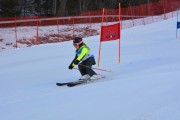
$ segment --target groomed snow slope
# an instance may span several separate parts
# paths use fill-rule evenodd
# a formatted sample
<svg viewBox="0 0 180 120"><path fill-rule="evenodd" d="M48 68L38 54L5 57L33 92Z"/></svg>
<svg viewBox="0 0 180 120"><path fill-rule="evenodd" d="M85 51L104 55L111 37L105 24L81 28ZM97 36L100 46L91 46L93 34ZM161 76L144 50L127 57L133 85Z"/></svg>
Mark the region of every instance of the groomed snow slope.
<svg viewBox="0 0 180 120"><path fill-rule="evenodd" d="M144 26L140 26L128 29L122 30L121 47L121 64L117 64L117 59L118 41L106 42L102 44L101 68L114 71L111 73L96 71L96 72L104 75L107 77L106 81L70 88L66 87L57 87L54 83L59 82L75 81L81 76L77 70L69 70L68 67L75 54L75 50L72 45L72 41L56 44L50 44L42 45L2 52L0 54L0 120L180 120L180 65L180 40L175 39L176 18L175 18L164 21ZM99 36L96 36L83 39L89 45L97 60L99 43Z"/></svg>

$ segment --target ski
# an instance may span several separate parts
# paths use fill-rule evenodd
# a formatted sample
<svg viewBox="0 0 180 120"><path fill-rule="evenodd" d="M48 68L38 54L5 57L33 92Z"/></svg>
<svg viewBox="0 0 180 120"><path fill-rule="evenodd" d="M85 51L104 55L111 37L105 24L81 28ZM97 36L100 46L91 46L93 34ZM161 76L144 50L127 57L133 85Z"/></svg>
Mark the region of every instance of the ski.
<svg viewBox="0 0 180 120"><path fill-rule="evenodd" d="M68 84L69 83L56 83L57 86L64 86Z"/></svg>
<svg viewBox="0 0 180 120"><path fill-rule="evenodd" d="M93 83L99 81L105 78L106 77L102 77L102 78L94 80L86 79L88 80L82 80L84 81L80 80L72 82L58 83L55 84L58 86L64 86L73 87L79 85Z"/></svg>
<svg viewBox="0 0 180 120"><path fill-rule="evenodd" d="M78 81L74 82L71 82L67 84L68 87L72 87L82 84L84 84L88 81Z"/></svg>
<svg viewBox="0 0 180 120"><path fill-rule="evenodd" d="M86 83L86 81L79 81L81 80L73 82L61 83L56 83L57 86L63 86L74 87L74 86Z"/></svg>

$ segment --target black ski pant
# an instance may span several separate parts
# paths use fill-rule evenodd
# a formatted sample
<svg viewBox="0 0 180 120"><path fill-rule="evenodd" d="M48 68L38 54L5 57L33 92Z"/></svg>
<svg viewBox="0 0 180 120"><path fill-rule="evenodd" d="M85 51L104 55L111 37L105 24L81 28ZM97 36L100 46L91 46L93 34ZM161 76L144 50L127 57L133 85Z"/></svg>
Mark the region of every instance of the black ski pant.
<svg viewBox="0 0 180 120"><path fill-rule="evenodd" d="M94 70L92 69L92 65L95 65L96 64L95 61L94 57L91 57L87 59L86 60L81 62L78 66L80 72L82 76L88 74L89 74L90 77L96 74Z"/></svg>

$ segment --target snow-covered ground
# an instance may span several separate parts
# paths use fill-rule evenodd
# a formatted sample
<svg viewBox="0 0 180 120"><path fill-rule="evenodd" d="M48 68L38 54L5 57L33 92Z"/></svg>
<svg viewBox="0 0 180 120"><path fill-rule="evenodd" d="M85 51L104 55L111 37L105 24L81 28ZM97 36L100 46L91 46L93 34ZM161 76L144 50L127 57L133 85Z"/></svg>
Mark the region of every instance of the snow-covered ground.
<svg viewBox="0 0 180 120"><path fill-rule="evenodd" d="M75 36L87 37L97 35L101 34L100 33L101 23L96 23L92 24L88 23L89 24L82 24L68 25L48 26L39 26L38 29L38 40L39 44L43 44L47 43L52 42L66 41L71 39L74 33ZM0 52L16 48L16 36L18 42L17 47L20 48L34 45L37 37L37 27L35 26L26 26L22 27L18 26L19 27L7 28L0 28ZM136 19L125 20L121 21L121 25L122 29L124 29L136 26L150 24L156 22L158 22L164 20L165 16L166 16L166 20L167 19L171 18L177 15L175 10L174 12L166 13L166 15L164 15L152 16L144 18ZM104 25L112 24L112 22L105 22ZM17 33L16 35L15 33L15 29ZM3 24L3 22L0 23L1 24Z"/></svg>
<svg viewBox="0 0 180 120"><path fill-rule="evenodd" d="M180 120L180 86L180 40L176 38L176 18L171 19L144 26L144 25L122 30L121 47L121 64L118 64L117 60L118 50L118 41L106 42L102 44L101 62L100 67L107 70L111 70L114 72L110 73L96 70L97 73L107 76L106 81L70 88L66 87L57 87L54 83L59 82L75 81L81 76L77 70L69 70L68 66L73 58L74 58L75 50L72 45L72 41L35 46L26 48L22 48L6 51L0 53L0 119L3 120ZM99 43L99 36L94 36L83 39L89 45L97 60Z"/></svg>

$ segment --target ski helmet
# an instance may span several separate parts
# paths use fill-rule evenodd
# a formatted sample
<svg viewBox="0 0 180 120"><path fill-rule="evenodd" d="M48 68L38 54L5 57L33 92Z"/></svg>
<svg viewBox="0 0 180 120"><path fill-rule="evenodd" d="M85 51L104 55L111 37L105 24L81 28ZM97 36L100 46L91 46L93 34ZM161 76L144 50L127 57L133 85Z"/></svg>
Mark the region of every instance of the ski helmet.
<svg viewBox="0 0 180 120"><path fill-rule="evenodd" d="M83 42L82 38L79 37L75 37L73 41L74 44L81 44Z"/></svg>

